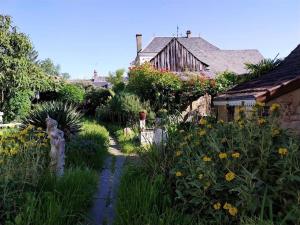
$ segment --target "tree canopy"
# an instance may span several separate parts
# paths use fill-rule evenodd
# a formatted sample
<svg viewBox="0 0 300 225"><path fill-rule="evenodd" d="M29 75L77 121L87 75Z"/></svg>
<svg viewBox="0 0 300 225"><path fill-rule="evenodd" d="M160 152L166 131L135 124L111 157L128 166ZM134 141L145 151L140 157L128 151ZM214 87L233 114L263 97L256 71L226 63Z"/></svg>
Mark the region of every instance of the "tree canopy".
<svg viewBox="0 0 300 225"><path fill-rule="evenodd" d="M37 52L35 52L28 36L23 33L18 31L16 27L12 23L11 17L2 15L0 15L0 83L1 95L0 110L4 111L6 120L13 120L18 116L20 117L31 107L27 104L34 95L36 91L44 91L52 89L56 87L56 81L51 77L46 75L40 67L35 63Z"/></svg>

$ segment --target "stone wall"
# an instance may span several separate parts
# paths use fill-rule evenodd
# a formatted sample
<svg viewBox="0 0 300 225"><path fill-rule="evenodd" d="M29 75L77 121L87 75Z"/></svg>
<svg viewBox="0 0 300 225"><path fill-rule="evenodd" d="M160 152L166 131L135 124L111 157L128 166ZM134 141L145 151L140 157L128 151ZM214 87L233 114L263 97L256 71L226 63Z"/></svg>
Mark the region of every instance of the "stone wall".
<svg viewBox="0 0 300 225"><path fill-rule="evenodd" d="M280 117L281 126L286 129L292 129L296 131L296 133L300 135L300 89L298 89L291 92L281 96L268 102L267 105L271 106L274 102L280 104L281 108L281 119Z"/></svg>
<svg viewBox="0 0 300 225"><path fill-rule="evenodd" d="M211 96L207 94L205 94L205 95L192 102L182 113L182 117L185 118L192 116L195 116L196 114L200 116L207 116L211 114Z"/></svg>

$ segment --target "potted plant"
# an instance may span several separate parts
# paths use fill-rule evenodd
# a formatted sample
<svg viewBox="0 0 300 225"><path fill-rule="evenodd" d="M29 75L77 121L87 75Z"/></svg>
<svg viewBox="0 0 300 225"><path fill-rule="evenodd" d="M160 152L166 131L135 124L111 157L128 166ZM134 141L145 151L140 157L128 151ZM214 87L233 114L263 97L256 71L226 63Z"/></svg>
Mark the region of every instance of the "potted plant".
<svg viewBox="0 0 300 225"><path fill-rule="evenodd" d="M145 120L146 119L147 111L143 109L143 111L142 109L139 113L139 116L140 120Z"/></svg>

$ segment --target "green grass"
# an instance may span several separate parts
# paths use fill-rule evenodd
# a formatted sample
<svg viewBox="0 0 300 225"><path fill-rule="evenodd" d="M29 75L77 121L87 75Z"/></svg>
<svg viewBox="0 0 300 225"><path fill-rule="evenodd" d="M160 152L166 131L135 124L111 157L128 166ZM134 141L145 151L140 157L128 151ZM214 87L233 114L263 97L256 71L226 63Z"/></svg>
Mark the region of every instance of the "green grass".
<svg viewBox="0 0 300 225"><path fill-rule="evenodd" d="M86 120L83 124L81 132L67 144L66 148L66 152L67 156L66 163L68 167L77 166L83 167L87 167L93 169L101 169L105 157L107 152L109 141L109 132L104 128L106 127L101 126L95 122Z"/></svg>
<svg viewBox="0 0 300 225"><path fill-rule="evenodd" d="M19 225L33 224L54 225L77 224L85 219L85 214L89 205L93 195L96 190L98 178L97 172L89 169L69 169L61 179L50 175L43 177L43 178L39 187L41 189L34 192L26 192L24 202L19 214L15 217L14 222Z"/></svg>
<svg viewBox="0 0 300 225"><path fill-rule="evenodd" d="M121 151L126 154L135 153L137 152L137 148L140 147L138 136L138 131L137 133L136 129L133 129L133 133L129 135L125 135L124 132L124 127L121 126L117 124L100 121L101 125L105 126L109 131L111 135L113 135L116 139L121 148Z"/></svg>
<svg viewBox="0 0 300 225"><path fill-rule="evenodd" d="M142 172L139 167L133 166L127 166L123 174L118 195L117 212L115 224L116 225L188 225L193 224L193 218L183 214L172 207L171 197L167 191L166 184L162 176L157 176L152 179Z"/></svg>
<svg viewBox="0 0 300 225"><path fill-rule="evenodd" d="M119 129L114 133L118 142L121 147L121 151L124 153L130 154L131 153L136 153L139 146L139 142L138 137L136 132L134 131L130 134L125 135L124 133L124 129Z"/></svg>

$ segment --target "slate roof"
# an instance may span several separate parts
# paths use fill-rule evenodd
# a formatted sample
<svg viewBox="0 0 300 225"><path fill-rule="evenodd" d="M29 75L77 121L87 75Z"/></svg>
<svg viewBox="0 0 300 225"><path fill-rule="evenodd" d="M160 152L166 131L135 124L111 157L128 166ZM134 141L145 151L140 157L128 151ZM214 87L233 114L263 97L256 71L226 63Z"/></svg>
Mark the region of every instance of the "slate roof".
<svg viewBox="0 0 300 225"><path fill-rule="evenodd" d="M140 55L153 57L163 49L172 39L176 39L180 43L197 58L205 64L209 65L210 69L214 74L225 71L225 70L229 70L238 74L244 74L247 72L245 67L245 63L257 63L264 58L263 57L258 50L253 49L247 50L222 50L200 37L180 37L176 38L172 37L155 37L140 53Z"/></svg>
<svg viewBox="0 0 300 225"><path fill-rule="evenodd" d="M200 37L192 37L188 38L184 37L178 37L177 40L181 43L188 49L192 51L193 50L201 49L204 50L218 50L220 49ZM157 53L161 51L174 37L155 37L141 52L142 53Z"/></svg>
<svg viewBox="0 0 300 225"><path fill-rule="evenodd" d="M268 73L260 77L245 83L236 86L225 93L220 95L213 100L216 101L233 100L240 99L240 100L247 99L253 99L261 101L267 101L271 99L279 96L295 89L300 88L300 43L277 67Z"/></svg>

